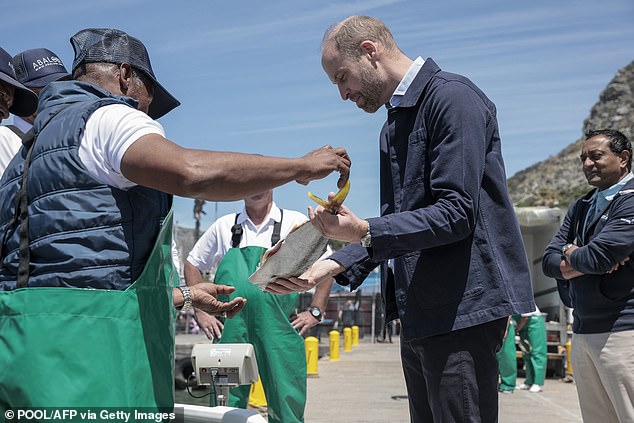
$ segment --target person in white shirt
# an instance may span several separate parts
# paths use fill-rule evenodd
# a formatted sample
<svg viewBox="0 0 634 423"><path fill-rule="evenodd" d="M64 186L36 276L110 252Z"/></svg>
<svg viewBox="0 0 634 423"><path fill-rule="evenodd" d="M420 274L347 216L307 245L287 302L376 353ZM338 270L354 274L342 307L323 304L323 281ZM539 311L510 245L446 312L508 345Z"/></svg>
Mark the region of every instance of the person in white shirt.
<svg viewBox="0 0 634 423"><path fill-rule="evenodd" d="M202 274L208 271L215 274L215 282L237 287L234 294L246 298L247 302L242 312L224 323L203 311L195 309L196 318L200 326L209 339L220 338L222 343L253 343L267 401L269 422L282 422L287 423L302 422L306 398L306 368L304 344L301 336L322 320L322 312L326 307L333 280L317 285L309 308L297 313L298 301L297 293L281 296L265 293L246 279L256 268L263 251L287 236L294 228L308 222L304 214L291 210L281 210L273 201L272 189L262 193L245 198L243 212L229 214L217 219L196 243L185 262L185 275L187 285L194 286L203 282ZM229 400L229 406L246 408L250 388L246 386L232 389Z"/></svg>

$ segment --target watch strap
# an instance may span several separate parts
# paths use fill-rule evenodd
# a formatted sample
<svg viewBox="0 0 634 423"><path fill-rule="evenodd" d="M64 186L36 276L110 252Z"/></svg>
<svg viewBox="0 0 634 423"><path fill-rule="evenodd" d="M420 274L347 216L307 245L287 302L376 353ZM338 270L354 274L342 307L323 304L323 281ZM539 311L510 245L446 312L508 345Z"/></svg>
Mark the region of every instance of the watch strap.
<svg viewBox="0 0 634 423"><path fill-rule="evenodd" d="M372 245L372 240L371 236L370 227L368 223L368 228L366 234L361 238L360 242L361 246L368 248L370 248Z"/></svg>
<svg viewBox="0 0 634 423"><path fill-rule="evenodd" d="M190 287L186 285L182 285L178 286L178 288L181 292L183 296L183 300L184 300L183 304L180 308L180 311L187 311L191 308L192 304L192 297Z"/></svg>

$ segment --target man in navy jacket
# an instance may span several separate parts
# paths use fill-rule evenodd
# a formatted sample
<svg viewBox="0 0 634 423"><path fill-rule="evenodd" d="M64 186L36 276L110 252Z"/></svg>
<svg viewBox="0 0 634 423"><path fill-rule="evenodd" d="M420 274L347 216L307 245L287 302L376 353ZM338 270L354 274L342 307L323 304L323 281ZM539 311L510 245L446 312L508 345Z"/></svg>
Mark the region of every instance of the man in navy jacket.
<svg viewBox="0 0 634 423"><path fill-rule="evenodd" d="M470 421L497 422L497 389L498 367L495 354L501 345L508 315L535 310L528 266L519 228L507 190L494 104L466 77L441 71L431 58L412 61L400 51L384 24L371 17L353 16L328 29L322 45L322 66L332 82L338 86L342 99L354 101L360 108L372 114L385 104L389 115L380 135L381 217L361 220L344 206L335 211L317 207L310 220L328 237L354 243L313 266L299 278L278 281L268 289L274 293L308 288L328 276L334 276L337 282L357 288L374 266L382 265L382 292L388 320L400 318L403 332L401 353L408 392L412 422Z"/></svg>
<svg viewBox="0 0 634 423"><path fill-rule="evenodd" d="M557 279L561 298L566 305L573 308L573 335L571 357L583 420L589 422L602 421L617 422L634 422L634 405L632 399L634 388L634 361L631 354L634 349L634 249L634 176L631 172L632 149L630 141L621 132L613 130L588 131L581 153L582 167L588 183L596 188L576 201L569 209L562 225L545 250L542 265L546 275Z"/></svg>

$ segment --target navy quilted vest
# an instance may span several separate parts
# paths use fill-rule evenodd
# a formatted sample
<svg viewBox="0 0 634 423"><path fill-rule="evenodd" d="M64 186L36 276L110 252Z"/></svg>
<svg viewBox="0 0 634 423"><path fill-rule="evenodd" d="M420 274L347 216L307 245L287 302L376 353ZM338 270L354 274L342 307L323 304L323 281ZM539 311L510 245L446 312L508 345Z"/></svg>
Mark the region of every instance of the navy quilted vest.
<svg viewBox="0 0 634 423"><path fill-rule="evenodd" d="M161 223L171 207L171 195L139 186L125 191L97 182L87 171L78 156L78 149L87 120L97 108L111 104L125 104L136 108L136 102L131 98L115 96L92 84L76 81L50 83L41 93L39 107L40 111L35 122L36 141L32 155L28 187L29 206L30 287L50 286L124 290L139 276L149 255L159 231ZM0 180L0 234L4 235L0 273L0 290L15 290L18 263L19 221L14 226L15 197L20 185L26 151L23 147L11 162Z"/></svg>

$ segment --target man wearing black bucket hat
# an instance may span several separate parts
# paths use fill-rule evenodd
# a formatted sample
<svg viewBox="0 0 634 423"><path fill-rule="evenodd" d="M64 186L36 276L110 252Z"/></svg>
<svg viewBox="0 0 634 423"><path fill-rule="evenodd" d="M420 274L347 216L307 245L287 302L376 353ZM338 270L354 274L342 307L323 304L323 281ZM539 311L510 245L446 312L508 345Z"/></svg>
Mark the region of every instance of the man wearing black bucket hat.
<svg viewBox="0 0 634 423"><path fill-rule="evenodd" d="M71 77L60 58L53 52L45 48L37 48L24 51L14 56L11 61L14 70L18 81L31 90L37 95L48 83L63 80L67 80ZM32 127L36 114L36 112L28 116L14 118L14 124L22 133L26 133Z"/></svg>
<svg viewBox="0 0 634 423"><path fill-rule="evenodd" d="M4 234L0 272L0 310L12 310L0 315L0 368L28 369L29 376L16 372L0 373L0 409L24 407L94 407L145 408L149 411L171 411L173 404L173 303L184 308L194 305L212 314L228 313L230 318L244 306L244 299L236 298L224 304L208 294L232 292L216 284L203 292L185 287L173 288L174 272L170 254L172 194L214 201L236 200L295 180L304 184L339 170L341 185L347 180L350 162L344 148L324 147L295 160L246 154L184 149L165 138L162 126L156 120L180 104L157 80L144 45L138 39L115 29L85 29L70 38L74 50L73 81L50 82L40 93L39 110L34 125L35 142L27 142L0 180L0 233Z"/></svg>
<svg viewBox="0 0 634 423"><path fill-rule="evenodd" d="M0 121L8 118L10 113L12 113L17 116L28 116L35 112L37 105L37 95L30 90L18 81L11 63L11 56L4 49L0 48ZM0 126L0 176L21 145L21 140L16 129L4 126Z"/></svg>

